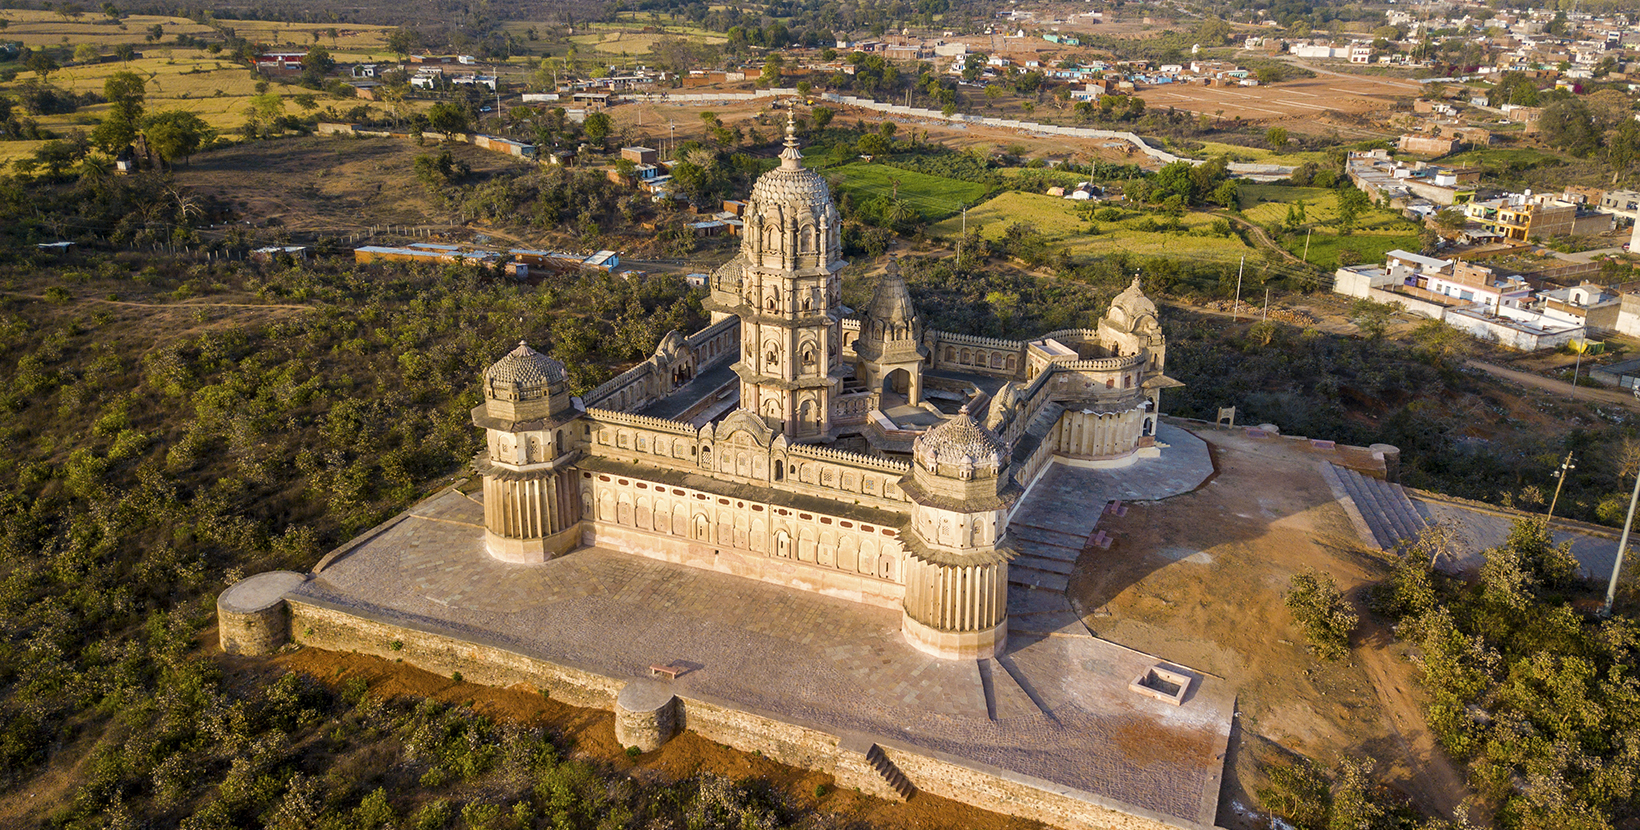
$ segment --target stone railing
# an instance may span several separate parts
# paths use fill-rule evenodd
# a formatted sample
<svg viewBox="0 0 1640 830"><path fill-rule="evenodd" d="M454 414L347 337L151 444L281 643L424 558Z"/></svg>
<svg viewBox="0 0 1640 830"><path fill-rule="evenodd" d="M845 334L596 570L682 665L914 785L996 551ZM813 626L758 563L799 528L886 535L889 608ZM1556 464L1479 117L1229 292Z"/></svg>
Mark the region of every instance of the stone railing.
<svg viewBox="0 0 1640 830"><path fill-rule="evenodd" d="M697 430L684 422L605 409L587 408L586 413L587 417L598 425L624 426L638 429L659 431L672 435L694 438L698 436Z"/></svg>
<svg viewBox="0 0 1640 830"><path fill-rule="evenodd" d="M873 392L858 392L839 396L833 400L831 410L831 419L833 423L844 425L852 425L864 423L869 412L879 406L880 394Z"/></svg>
<svg viewBox="0 0 1640 830"><path fill-rule="evenodd" d="M815 445L799 444L791 447L788 451L788 455L832 462L848 466L886 473L906 473L910 471L910 463L896 459L867 455Z"/></svg>

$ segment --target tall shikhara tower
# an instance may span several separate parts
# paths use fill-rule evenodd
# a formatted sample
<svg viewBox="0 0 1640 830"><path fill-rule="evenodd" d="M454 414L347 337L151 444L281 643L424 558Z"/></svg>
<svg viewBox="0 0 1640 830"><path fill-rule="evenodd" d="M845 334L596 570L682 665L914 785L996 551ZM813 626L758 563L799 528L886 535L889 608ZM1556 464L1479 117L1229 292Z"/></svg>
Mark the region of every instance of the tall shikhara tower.
<svg viewBox="0 0 1640 830"><path fill-rule="evenodd" d="M761 416L765 423L793 440L822 439L832 435L831 405L840 390L843 375L839 271L848 264L841 259L839 214L823 177L802 165L794 124L789 115L780 166L759 177L746 204L741 252L714 275L711 298L706 305L716 319L737 315L741 326L741 355L733 367L740 379L740 407Z"/></svg>

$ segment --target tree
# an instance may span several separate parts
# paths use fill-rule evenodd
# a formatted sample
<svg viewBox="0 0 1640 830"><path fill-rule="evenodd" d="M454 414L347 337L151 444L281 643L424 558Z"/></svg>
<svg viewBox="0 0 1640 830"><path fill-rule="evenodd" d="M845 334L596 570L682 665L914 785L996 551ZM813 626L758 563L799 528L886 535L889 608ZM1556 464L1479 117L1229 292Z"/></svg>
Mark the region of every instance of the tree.
<svg viewBox="0 0 1640 830"><path fill-rule="evenodd" d="M51 73L60 68L58 62L44 49L31 50L24 58L23 63L24 67L35 73L42 81Z"/></svg>
<svg viewBox="0 0 1640 830"><path fill-rule="evenodd" d="M1269 129L1266 134L1266 140L1272 146L1278 149L1284 148L1289 143L1289 137L1287 129L1277 126Z"/></svg>
<svg viewBox="0 0 1640 830"><path fill-rule="evenodd" d="M1596 129L1603 133L1617 128L1625 122L1633 122L1634 106L1630 96L1615 89L1603 89L1592 93L1584 99L1585 107L1591 118Z"/></svg>
<svg viewBox="0 0 1640 830"><path fill-rule="evenodd" d="M1239 209L1239 187L1234 180L1224 180L1214 190L1211 197L1212 201L1226 208L1233 210Z"/></svg>
<svg viewBox="0 0 1640 830"><path fill-rule="evenodd" d="M100 50L93 44L83 43L76 46L74 53L74 59L76 63L93 63L98 61L101 56Z"/></svg>
<svg viewBox="0 0 1640 830"><path fill-rule="evenodd" d="M276 93L263 93L251 97L245 111L247 117L246 132L253 137L268 137L285 113L284 99Z"/></svg>
<svg viewBox="0 0 1640 830"><path fill-rule="evenodd" d="M467 110L458 104L447 102L435 103L428 111L427 115L430 127L435 131L451 135L465 133L471 125L471 117ZM588 116L589 123L593 116Z"/></svg>
<svg viewBox="0 0 1640 830"><path fill-rule="evenodd" d="M1348 605L1330 575L1312 570L1307 570L1292 577L1284 602L1296 621L1304 630L1317 657L1324 660L1338 659L1347 653L1349 636L1358 624L1358 617Z"/></svg>
<svg viewBox="0 0 1640 830"><path fill-rule="evenodd" d="M827 107L816 107L812 112L813 123L816 131L824 131L835 116L835 111Z"/></svg>
<svg viewBox="0 0 1640 830"><path fill-rule="evenodd" d="M1363 191L1353 188L1340 192L1338 199L1338 215L1336 224L1341 234L1346 235L1352 233L1362 212L1370 208L1370 200Z"/></svg>
<svg viewBox="0 0 1640 830"><path fill-rule="evenodd" d="M167 165L179 158L186 159L216 139L216 131L207 123L191 112L179 111L167 111L152 114L143 123L143 131L149 146Z"/></svg>
<svg viewBox="0 0 1640 830"><path fill-rule="evenodd" d="M606 113L599 112L588 115L583 124L583 128L588 139L594 143L601 146L612 132L613 128L612 121Z"/></svg>
<svg viewBox="0 0 1640 830"><path fill-rule="evenodd" d="M1577 156L1586 156L1599 145L1600 135L1584 102L1576 98L1565 98L1551 103L1544 108L1538 122L1539 130L1550 145Z"/></svg>
<svg viewBox="0 0 1640 830"><path fill-rule="evenodd" d="M1453 236L1466 225L1467 217L1463 211L1455 208L1444 208L1435 214L1433 218L1434 223L1444 236Z"/></svg>
<svg viewBox="0 0 1640 830"><path fill-rule="evenodd" d="M110 153L116 153L130 143L137 135L144 110L145 83L141 75L128 71L121 71L113 74L104 83L104 96L110 104L109 112L93 133L93 141Z"/></svg>
<svg viewBox="0 0 1640 830"><path fill-rule="evenodd" d="M387 38L387 46L389 50L402 56L407 56L420 44L420 35L416 30L400 28L393 31Z"/></svg>
<svg viewBox="0 0 1640 830"><path fill-rule="evenodd" d="M856 144L857 151L862 155L868 155L875 156L889 153L892 149L891 141L880 133L873 132L862 135Z"/></svg>
<svg viewBox="0 0 1640 830"><path fill-rule="evenodd" d="M152 43L162 40L164 36L164 29L162 24L157 23L149 27L145 36L145 40Z"/></svg>

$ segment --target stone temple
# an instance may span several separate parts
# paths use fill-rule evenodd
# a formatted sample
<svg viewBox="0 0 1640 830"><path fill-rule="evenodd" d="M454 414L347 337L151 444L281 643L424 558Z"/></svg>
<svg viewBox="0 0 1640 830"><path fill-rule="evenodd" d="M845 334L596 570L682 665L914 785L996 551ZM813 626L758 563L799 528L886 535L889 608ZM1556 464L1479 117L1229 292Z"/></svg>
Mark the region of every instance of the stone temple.
<svg viewBox="0 0 1640 830"><path fill-rule="evenodd" d="M225 649L255 654L285 641L378 654L486 683L530 683L575 703L615 709L621 741L650 749L680 728L836 775L838 783L897 798L920 789L1067 827L1195 827L1212 823L1233 697L1220 680L1090 637L1062 593L1080 555L1108 544L1094 526L1116 498L1160 498L1196 487L1212 470L1200 439L1158 421L1167 349L1155 307L1134 279L1092 330L1064 330L1017 342L933 330L924 324L893 261L858 314L840 304L841 223L824 178L805 167L790 126L779 166L760 177L747 200L741 251L710 277L709 327L666 336L653 357L580 398L569 394L565 366L522 343L485 370L474 424L486 434L473 483L445 491L327 556L310 574L262 574L228 590L219 604ZM1138 763L1111 748L1136 734L1179 750L1167 763Z"/></svg>

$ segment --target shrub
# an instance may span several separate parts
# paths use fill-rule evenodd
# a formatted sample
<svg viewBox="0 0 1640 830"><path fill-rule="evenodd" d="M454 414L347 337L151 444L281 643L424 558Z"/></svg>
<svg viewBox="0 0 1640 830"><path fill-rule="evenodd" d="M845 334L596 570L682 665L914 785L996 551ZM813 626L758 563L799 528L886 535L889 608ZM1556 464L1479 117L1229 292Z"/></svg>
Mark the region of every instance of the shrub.
<svg viewBox="0 0 1640 830"><path fill-rule="evenodd" d="M1358 617L1347 604L1330 575L1309 570L1292 577L1284 602L1295 619L1304 630L1317 657L1324 660L1336 660L1348 652L1349 636L1358 624Z"/></svg>

